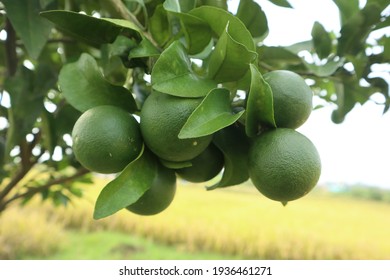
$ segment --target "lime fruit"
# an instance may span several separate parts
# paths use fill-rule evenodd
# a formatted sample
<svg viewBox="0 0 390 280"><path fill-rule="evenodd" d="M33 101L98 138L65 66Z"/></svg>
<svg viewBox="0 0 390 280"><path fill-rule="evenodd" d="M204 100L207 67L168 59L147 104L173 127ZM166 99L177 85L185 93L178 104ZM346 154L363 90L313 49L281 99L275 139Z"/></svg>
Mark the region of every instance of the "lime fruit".
<svg viewBox="0 0 390 280"><path fill-rule="evenodd" d="M126 209L136 214L143 215L154 215L159 213L166 209L170 205L174 198L176 190L176 176L174 171L165 167L160 164L158 164L157 174L149 189L141 196L139 200L127 207Z"/></svg>
<svg viewBox="0 0 390 280"><path fill-rule="evenodd" d="M132 115L121 108L109 105L104 105L91 108L82 114L75 124L72 131L73 149L76 158L83 166L92 171L108 174L122 171L126 165L135 159L141 153L143 142L138 123Z"/></svg>
<svg viewBox="0 0 390 280"><path fill-rule="evenodd" d="M319 179L321 171L321 163L319 155L315 146L307 137L292 129L284 128L276 128L259 135L254 141L251 146L249 154L249 171L250 177L254 185L262 194L271 199L277 201L286 202L297 199L305 195L314 188Z"/></svg>
<svg viewBox="0 0 390 280"><path fill-rule="evenodd" d="M158 92L153 92L145 101L141 110L141 116L140 126L143 138L149 149L160 158L167 161L177 162L188 161L199 155L210 143L212 139L212 135L195 138L185 139L179 139L178 134L190 115L200 103L202 99L196 98L185 98L173 96Z"/></svg>
<svg viewBox="0 0 390 280"><path fill-rule="evenodd" d="M270 86L273 94L274 116L277 127L291 128L295 129L302 125L307 120L311 113L312 109L312 102L313 94L309 86L305 82L303 78L297 74L293 72L285 70L277 70L266 73L263 77Z"/></svg>
<svg viewBox="0 0 390 280"><path fill-rule="evenodd" d="M222 153L214 144L210 144L203 152L192 160L191 161L192 166L179 169L176 170L176 173L182 178L190 182L198 183L207 181L213 178L219 174L222 169L224 165L224 157Z"/></svg>

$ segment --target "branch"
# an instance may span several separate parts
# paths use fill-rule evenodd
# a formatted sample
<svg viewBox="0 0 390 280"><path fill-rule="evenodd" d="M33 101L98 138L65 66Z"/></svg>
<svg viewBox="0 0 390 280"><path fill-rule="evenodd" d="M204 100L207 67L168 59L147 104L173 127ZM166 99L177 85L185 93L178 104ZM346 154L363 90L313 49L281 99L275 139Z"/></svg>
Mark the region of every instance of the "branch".
<svg viewBox="0 0 390 280"><path fill-rule="evenodd" d="M123 3L121 0L108 0L103 4L107 5L108 8L114 16L118 16L124 19L128 20L132 22L139 28L143 31L145 30L144 26L140 23L136 17L131 13Z"/></svg>
<svg viewBox="0 0 390 280"><path fill-rule="evenodd" d="M140 29L140 31L144 37L148 39L157 49L160 49L159 45L155 41L151 35L147 32L146 32L145 28L138 20L127 8L121 0L109 0L105 1L102 1L104 4L113 15L113 16L117 16L132 22Z"/></svg>
<svg viewBox="0 0 390 280"><path fill-rule="evenodd" d="M23 166L22 167L5 187L4 189L0 191L0 212L5 209L1 206L3 206L4 202L2 202L7 195L12 191L12 189L16 187L19 182L23 179L32 168L39 160L39 159L45 152L43 149L40 154L36 158L29 162L29 165Z"/></svg>
<svg viewBox="0 0 390 280"><path fill-rule="evenodd" d="M21 194L17 194L5 201L0 206L0 212L5 209L5 207L13 201L23 198L31 196L35 194L43 191L50 188L51 186L65 183L71 181L72 181L89 173L90 171L84 168L80 168L76 173L71 176L54 179L41 186L39 186L35 188L31 188L27 191Z"/></svg>
<svg viewBox="0 0 390 280"><path fill-rule="evenodd" d="M31 169L21 169L12 179L0 193L0 202L8 195L11 191L24 177L30 170ZM0 203L0 213L3 209L1 206L4 203Z"/></svg>
<svg viewBox="0 0 390 280"><path fill-rule="evenodd" d="M7 38L5 42L5 49L6 55L5 55L8 74L9 78L15 75L17 68L18 58L17 60L16 45L16 33L13 27L8 18L7 17L5 24L5 29L7 33Z"/></svg>
<svg viewBox="0 0 390 280"><path fill-rule="evenodd" d="M298 75L310 78L319 79L323 79L325 78L336 81L341 81L341 79L333 74L334 75L323 77L317 76L317 75L309 71L300 71L292 70ZM264 62L259 62L258 65L264 69L268 71L273 71L278 70L281 68L276 68Z"/></svg>
<svg viewBox="0 0 390 280"><path fill-rule="evenodd" d="M23 139L20 144L20 153L22 170L25 169L30 169L32 165L31 164L31 158L32 150L31 148L25 139Z"/></svg>

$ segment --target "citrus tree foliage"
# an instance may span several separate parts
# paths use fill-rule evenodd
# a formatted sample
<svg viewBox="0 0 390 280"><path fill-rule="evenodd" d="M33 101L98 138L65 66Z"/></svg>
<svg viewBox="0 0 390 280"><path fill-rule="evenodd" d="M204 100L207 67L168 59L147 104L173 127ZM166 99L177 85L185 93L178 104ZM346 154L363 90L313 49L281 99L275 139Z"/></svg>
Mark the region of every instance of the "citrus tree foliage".
<svg viewBox="0 0 390 280"><path fill-rule="evenodd" d="M184 139L214 134L213 142L223 154L225 163L221 181L207 188L212 189L238 184L248 179L247 165L243 164L249 137L255 136L262 127L275 127L272 104L272 91L262 75L267 72L280 69L293 71L306 78L315 94L326 101L337 105L331 119L339 124L356 103L364 103L375 93L383 94L384 113L390 108L390 99L387 81L372 71L374 67L390 60L390 39L384 36L376 39L368 37L374 32L389 26L389 18L384 11L388 3L386 0L368 0L366 5L360 9L358 1L333 0L340 12L341 29L339 33L329 32L317 21L312 28L312 40L288 46L267 46L262 43L268 33L267 16L259 5L253 0L240 1L236 12L230 12L226 0L104 0L98 1L82 0L0 0L1 41L0 56L1 131L0 212L16 199L24 203L37 194L44 199L52 199L56 204L67 203L72 196L81 196L81 191L74 182L89 182L89 172L78 163L73 154L70 136L74 123L84 111L100 105L111 105L120 107L135 115L139 114L142 104L152 90L179 97L202 98L202 102L189 118L180 131L179 138ZM157 176L158 163L151 159L150 152L144 152L105 187L96 204L95 218L107 216L137 201L148 188L148 182ZM287 9L292 8L287 0L268 0L274 4ZM123 182L140 187L132 190L126 189ZM131 176L134 172L143 173L140 177ZM166 167L175 163L164 162Z"/></svg>

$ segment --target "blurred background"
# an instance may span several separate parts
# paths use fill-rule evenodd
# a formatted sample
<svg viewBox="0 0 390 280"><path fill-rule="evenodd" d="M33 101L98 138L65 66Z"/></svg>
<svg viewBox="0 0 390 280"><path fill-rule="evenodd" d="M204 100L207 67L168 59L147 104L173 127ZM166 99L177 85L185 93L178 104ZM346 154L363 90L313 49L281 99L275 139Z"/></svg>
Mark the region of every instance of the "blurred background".
<svg viewBox="0 0 390 280"><path fill-rule="evenodd" d="M279 203L264 198L249 182L231 188L206 191L203 184L193 184L178 180L177 195L171 206L161 214L150 217L137 216L127 211L121 211L110 217L97 221L91 219L97 195L110 178L93 175L94 184L77 183L84 192L84 197L74 199L65 205L54 206L50 201L42 203L38 197L24 207L13 205L0 216L0 259L375 259L390 259L390 178L388 173L390 160L390 113L383 115L383 107L375 103L382 102L380 94L372 96L364 105L357 105L346 117L343 123L335 124L330 120L334 106L315 98L316 105L324 105L324 107L314 110L310 118L299 130L313 141L320 153L323 166L322 173L318 186L305 197L284 207ZM320 21L327 31L340 31L338 10L331 0L306 1L300 0L288 0L295 9L287 9L259 0L264 11L268 15L270 31L265 43L270 46L283 46L310 39L313 22ZM389 68L377 70L385 79L390 80ZM235 10L235 1L229 1L230 9ZM39 178L40 170L30 175ZM390 35L390 27L384 30ZM366 1L359 1L363 6Z"/></svg>

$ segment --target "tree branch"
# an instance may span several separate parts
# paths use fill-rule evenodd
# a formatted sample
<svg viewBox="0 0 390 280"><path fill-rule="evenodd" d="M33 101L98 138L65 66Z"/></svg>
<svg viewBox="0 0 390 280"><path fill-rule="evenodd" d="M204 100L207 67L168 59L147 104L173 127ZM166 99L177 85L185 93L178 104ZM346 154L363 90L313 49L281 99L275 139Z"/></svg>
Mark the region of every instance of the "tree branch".
<svg viewBox="0 0 390 280"><path fill-rule="evenodd" d="M141 33L145 37L158 49L160 49L160 48L151 35L147 32L146 32L145 28L138 20L127 8L121 0L105 0L107 1L102 1L106 8L111 12L113 16L117 16L132 22L139 28Z"/></svg>
<svg viewBox="0 0 390 280"><path fill-rule="evenodd" d="M21 163L22 169L30 169L31 167L31 158L32 150L31 148L25 139L23 139L20 144L20 151Z"/></svg>
<svg viewBox="0 0 390 280"><path fill-rule="evenodd" d="M114 16L118 16L124 19L128 20L132 22L139 28L143 31L145 30L144 26L140 23L136 17L131 13L123 3L121 0L105 0L107 1L103 1L109 10Z"/></svg>
<svg viewBox="0 0 390 280"><path fill-rule="evenodd" d="M11 23L7 17L5 24L5 29L7 33L7 38L5 42L6 62L8 74L9 78L15 75L17 68L18 58L17 60L16 45L16 33Z"/></svg>
<svg viewBox="0 0 390 280"><path fill-rule="evenodd" d="M58 178L48 182L46 184L33 188L31 188L27 191L23 193L19 194L15 194L14 196L0 204L0 212L6 208L8 204L9 204L13 201L23 198L31 196L35 194L43 191L50 188L51 186L65 183L71 181L72 181L89 173L90 171L84 168L81 168L76 171L76 173L71 176Z"/></svg>
<svg viewBox="0 0 390 280"><path fill-rule="evenodd" d="M39 155L33 160L29 160L29 165L23 166L22 164L22 167L5 187L4 189L0 191L0 213L2 212L4 203L3 201L7 195L11 192L13 188L15 188L20 181L25 177L32 168L38 162L40 157L44 154L45 151L41 151L40 155Z"/></svg>
<svg viewBox="0 0 390 280"><path fill-rule="evenodd" d="M30 170L25 169L21 169L11 180L0 193L0 213L2 210L2 206L1 208L2 203L1 202L8 194L24 177L29 171Z"/></svg>

